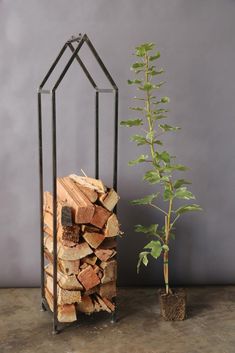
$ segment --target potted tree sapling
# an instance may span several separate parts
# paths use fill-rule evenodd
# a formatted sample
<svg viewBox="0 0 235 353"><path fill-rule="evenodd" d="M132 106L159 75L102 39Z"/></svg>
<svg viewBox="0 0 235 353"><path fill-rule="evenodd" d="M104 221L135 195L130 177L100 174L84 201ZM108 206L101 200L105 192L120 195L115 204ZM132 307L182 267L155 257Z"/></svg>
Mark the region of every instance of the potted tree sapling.
<svg viewBox="0 0 235 353"><path fill-rule="evenodd" d="M156 192L139 199L131 201L135 205L143 205L154 208L162 217L162 224L138 225L135 226L135 231L146 234L152 237L152 240L148 242L140 253L137 268L138 272L141 264L147 266L150 257L156 259L163 258L163 265L164 287L160 292L161 315L167 320L183 320L186 316L186 294L184 289L171 288L169 281L169 266L168 262L170 250L171 240L174 236L175 226L181 215L187 212L201 210L200 206L190 202L196 197L188 189L189 182L181 177L177 177L179 173L188 169L183 165L175 162L175 157L170 154L163 145L162 136L170 132L174 132L180 129L165 122L167 118L167 113L166 104L170 102L168 97L161 97L158 92L164 83L156 79L165 71L162 69L157 69L154 64L160 56L160 52L153 52L155 45L152 43L145 43L135 48L135 56L138 58L131 68L135 75L134 79L128 80L128 84L135 86L139 95L133 99L138 103L130 109L138 113L139 117L133 119L122 121L121 125L127 127L139 127L140 134L134 134L131 138L137 145L144 147L147 154L142 154L137 158L129 162L130 166L141 164L146 164L148 168L143 177L144 181L156 186ZM163 201L164 207L159 207L159 201L160 197ZM179 201L183 201L183 204L179 206Z"/></svg>

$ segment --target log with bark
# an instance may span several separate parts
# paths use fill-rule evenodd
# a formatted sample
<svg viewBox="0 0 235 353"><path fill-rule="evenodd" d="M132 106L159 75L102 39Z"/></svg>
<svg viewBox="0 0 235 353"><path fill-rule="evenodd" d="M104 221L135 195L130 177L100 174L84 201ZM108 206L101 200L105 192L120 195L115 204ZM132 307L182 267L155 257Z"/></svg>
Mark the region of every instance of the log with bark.
<svg viewBox="0 0 235 353"><path fill-rule="evenodd" d="M114 189L107 188L102 181L93 178L72 174L67 177L57 178L56 229L57 253L57 287L58 321L67 322L75 321L80 312L90 314L96 311L106 311L110 313L115 310L115 305L112 301L116 294L117 262L115 257L116 253L116 237L121 234L118 219L113 211L119 199L118 195ZM51 310L53 311L53 274L53 198L51 193L44 192L44 252L48 263L45 267L45 297Z"/></svg>

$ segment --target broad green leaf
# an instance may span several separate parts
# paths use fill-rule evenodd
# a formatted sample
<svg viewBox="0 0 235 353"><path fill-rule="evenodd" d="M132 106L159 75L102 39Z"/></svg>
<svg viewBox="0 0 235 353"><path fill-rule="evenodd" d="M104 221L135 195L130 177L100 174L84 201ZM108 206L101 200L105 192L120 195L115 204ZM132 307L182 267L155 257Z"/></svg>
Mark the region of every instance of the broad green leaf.
<svg viewBox="0 0 235 353"><path fill-rule="evenodd" d="M155 46L155 44L151 42L145 42L147 43L143 43L135 48L137 49L135 50L139 50L141 49L145 51L146 52L151 51Z"/></svg>
<svg viewBox="0 0 235 353"><path fill-rule="evenodd" d="M161 98L161 103L169 103L170 102L170 98L166 96Z"/></svg>
<svg viewBox="0 0 235 353"><path fill-rule="evenodd" d="M169 118L165 115L161 114L156 114L152 116L152 119L155 121L164 119Z"/></svg>
<svg viewBox="0 0 235 353"><path fill-rule="evenodd" d="M146 99L142 98L136 96L131 99L142 101L146 101L144 100ZM144 108L141 108L141 110L144 110ZM131 109L130 107L129 109Z"/></svg>
<svg viewBox="0 0 235 353"><path fill-rule="evenodd" d="M161 147L163 145L162 141L158 140L154 140L153 143L156 144L160 145Z"/></svg>
<svg viewBox="0 0 235 353"><path fill-rule="evenodd" d="M169 201L167 200L173 199L174 195L174 194L169 188L165 188L163 195L164 202L165 201Z"/></svg>
<svg viewBox="0 0 235 353"><path fill-rule="evenodd" d="M159 126L162 130L166 132L169 131L175 131L180 130L180 127L177 127L166 124L159 124Z"/></svg>
<svg viewBox="0 0 235 353"><path fill-rule="evenodd" d="M148 234L155 235L157 234L158 224L152 224L148 226L136 225L135 227L135 231L138 232Z"/></svg>
<svg viewBox="0 0 235 353"><path fill-rule="evenodd" d="M151 250L151 254L156 260L161 254L162 250L162 246L160 241L158 240L153 240L149 242L144 248L145 249L149 249Z"/></svg>
<svg viewBox="0 0 235 353"><path fill-rule="evenodd" d="M140 135L133 135L131 138L132 141L136 142L138 146L143 145L149 143L147 142L145 137Z"/></svg>
<svg viewBox="0 0 235 353"><path fill-rule="evenodd" d="M137 265L137 273L139 273L139 269L142 262L146 267L148 264L148 259L147 257L149 253L145 251L146 252L141 252L139 255L139 259Z"/></svg>
<svg viewBox="0 0 235 353"><path fill-rule="evenodd" d="M144 48L137 47L135 53L136 56L140 57L144 57L146 52Z"/></svg>
<svg viewBox="0 0 235 353"><path fill-rule="evenodd" d="M174 195L176 198L181 199L189 200L191 199L195 199L195 197L189 190L188 191L186 187L181 187L177 189Z"/></svg>
<svg viewBox="0 0 235 353"><path fill-rule="evenodd" d="M187 185L192 184L188 181L183 179L179 179L175 181L174 185L174 189L177 189L184 185Z"/></svg>
<svg viewBox="0 0 235 353"><path fill-rule="evenodd" d="M142 82L142 80L134 79L136 80L129 80L127 81L129 85L137 84L141 84Z"/></svg>
<svg viewBox="0 0 235 353"><path fill-rule="evenodd" d="M160 52L159 51L154 55L149 57L149 61L153 61L159 58L160 56Z"/></svg>
<svg viewBox="0 0 235 353"><path fill-rule="evenodd" d="M131 66L131 70L137 71L135 70L140 71L137 69L141 69L144 68L145 64L141 62L137 62L135 63Z"/></svg>
<svg viewBox="0 0 235 353"><path fill-rule="evenodd" d="M151 82L146 82L143 86L139 86L138 88L145 91L150 91L155 88L155 85L150 83Z"/></svg>
<svg viewBox="0 0 235 353"><path fill-rule="evenodd" d="M190 204L192 205L186 205L179 208L174 212L178 214L179 214L179 215L187 212L194 211L202 211L202 209L199 205L195 204Z"/></svg>
<svg viewBox="0 0 235 353"><path fill-rule="evenodd" d="M154 76L164 73L164 70L163 69L157 70L156 70L153 68L152 68L147 72L151 75Z"/></svg>
<svg viewBox="0 0 235 353"><path fill-rule="evenodd" d="M164 152L158 153L158 158L162 160L166 163L170 163L171 158L170 154L166 151L162 151Z"/></svg>
<svg viewBox="0 0 235 353"><path fill-rule="evenodd" d="M152 103L156 105L163 103L163 104L167 103L171 102L170 101L169 97L165 96L166 97L163 97L158 101Z"/></svg>
<svg viewBox="0 0 235 353"><path fill-rule="evenodd" d="M129 120L125 120L120 122L120 124L121 126L130 127L143 125L143 123L142 119L131 119Z"/></svg>
<svg viewBox="0 0 235 353"><path fill-rule="evenodd" d="M144 154L141 155L136 159L129 162L128 165L131 166L135 165L139 163L145 162L148 158L148 156L146 155L142 155Z"/></svg>
<svg viewBox="0 0 235 353"><path fill-rule="evenodd" d="M162 171L166 172L177 171L186 171L188 168L186 166L179 164L175 164L173 165L168 165L163 168L162 167Z"/></svg>
<svg viewBox="0 0 235 353"><path fill-rule="evenodd" d="M136 205L144 205L151 204L154 199L160 194L158 193L154 194L148 195L142 198L134 200L131 201L131 204Z"/></svg>
<svg viewBox="0 0 235 353"><path fill-rule="evenodd" d="M130 110L137 111L142 111L145 109L141 107L129 107Z"/></svg>
<svg viewBox="0 0 235 353"><path fill-rule="evenodd" d="M161 178L158 172L154 170L151 170L146 172L143 178L143 180L147 181L152 184L155 184L160 182L161 180Z"/></svg>

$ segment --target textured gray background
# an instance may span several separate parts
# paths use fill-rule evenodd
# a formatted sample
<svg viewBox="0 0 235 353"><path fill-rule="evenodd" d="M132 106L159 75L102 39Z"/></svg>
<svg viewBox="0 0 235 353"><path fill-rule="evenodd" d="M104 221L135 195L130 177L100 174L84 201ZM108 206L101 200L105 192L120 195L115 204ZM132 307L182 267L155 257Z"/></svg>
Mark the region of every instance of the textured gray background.
<svg viewBox="0 0 235 353"><path fill-rule="evenodd" d="M234 254L235 246L234 227L235 193L235 66L235 0L144 0L95 1L29 0L0 0L0 114L1 118L0 181L1 199L0 219L1 225L0 252L0 286L39 286L39 234L38 199L37 122L36 90L38 85L63 43L73 34L87 32L120 88L120 119L129 117L128 106L134 92L125 82L131 75L129 67L132 60L131 53L134 46L144 41L155 41L162 55L159 64L165 68L167 84L163 93L171 97L170 109L172 122L181 126L183 131L167 137L168 148L178 156L178 161L189 165L192 169L186 174L193 182L193 190L197 196L197 201L205 209L204 213L184 216L179 223L174 250L171 251L171 280L179 284L211 284L234 283ZM122 198L119 207L119 217L126 235L119 243L119 283L127 285L145 284L153 285L162 283L161 264L153 262L137 276L136 271L137 254L145 242L145 237L133 232L133 224L159 221L153 210L130 206L128 201L154 190L141 181L142 167L127 167L128 160L134 158L138 152L129 140L130 130L120 127L119 168L119 191ZM74 65L58 92L58 108L59 174L63 175L82 168L88 173L93 173L93 110L94 94L78 66ZM111 177L112 107L107 101L107 110L102 104L102 174L104 181L109 182ZM49 115L45 115L46 173L47 186L49 187L50 147L48 140L50 133ZM102 77L90 55L84 50L90 68L101 83Z"/></svg>

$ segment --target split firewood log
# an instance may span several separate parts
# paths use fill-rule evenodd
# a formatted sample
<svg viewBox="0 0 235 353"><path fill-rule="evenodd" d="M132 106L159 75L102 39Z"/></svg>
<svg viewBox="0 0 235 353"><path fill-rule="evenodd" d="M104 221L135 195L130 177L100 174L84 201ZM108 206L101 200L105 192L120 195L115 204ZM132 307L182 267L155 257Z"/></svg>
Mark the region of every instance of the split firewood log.
<svg viewBox="0 0 235 353"><path fill-rule="evenodd" d="M92 249L89 246L86 242L76 244L76 246L72 247L68 247L63 245L59 242L57 242L57 250L58 258L62 259L63 260L79 260L83 258L88 255L93 253ZM44 238L44 245L48 250L52 255L53 253L53 240L51 236L46 235Z"/></svg>
<svg viewBox="0 0 235 353"><path fill-rule="evenodd" d="M80 268L80 260L72 260L74 261L68 260L62 260L58 258L57 259L58 267L61 272L69 276L70 275L77 275L80 271L79 266ZM52 253L49 252L47 248L44 249L45 256L49 262L53 263L53 257Z"/></svg>
<svg viewBox="0 0 235 353"><path fill-rule="evenodd" d="M111 282L116 280L117 276L117 261L115 260L111 260L107 262L102 262L100 265L100 266L103 270L103 276L101 280L101 283L105 284L106 283Z"/></svg>
<svg viewBox="0 0 235 353"><path fill-rule="evenodd" d="M63 289L70 290L79 290L79 291L83 290L83 287L79 282L77 278L74 274L72 275L67 275L60 271L59 267L57 270L57 277L59 286ZM46 274L52 277L53 277L53 267L52 263L50 263L45 266L45 270Z"/></svg>
<svg viewBox="0 0 235 353"><path fill-rule="evenodd" d="M76 303L81 301L81 291L77 290L70 290L62 289L58 284L57 287L57 299L58 305L71 304ZM46 278L46 287L51 294L53 295L53 279L51 276L47 275L46 274L45 280Z"/></svg>
<svg viewBox="0 0 235 353"><path fill-rule="evenodd" d="M81 270L78 275L78 279L85 289L88 290L96 286L100 283L100 279L99 278L94 270L91 265L88 265L86 268Z"/></svg>
<svg viewBox="0 0 235 353"><path fill-rule="evenodd" d="M116 251L113 249L108 249L98 248L95 250L95 254L99 260L103 262L103 261L105 262L109 260L111 258L116 255Z"/></svg>
<svg viewBox="0 0 235 353"><path fill-rule="evenodd" d="M72 174L68 176L77 183L86 187L94 190L101 194L106 192L106 188L101 180L99 180L92 178L84 176L79 176L75 174Z"/></svg>
<svg viewBox="0 0 235 353"><path fill-rule="evenodd" d="M95 233L85 232L83 235L84 240L93 248L95 249L102 243L105 238L105 236L103 234L99 233Z"/></svg>
<svg viewBox="0 0 235 353"><path fill-rule="evenodd" d="M115 214L113 214L108 218L104 231L104 235L107 237L112 237L116 236L120 234L120 229L117 217Z"/></svg>
<svg viewBox="0 0 235 353"><path fill-rule="evenodd" d="M109 306L107 305L103 299L103 297L102 299L99 295L95 295L95 300L98 304L98 306L95 307L98 307L99 306L100 310L109 312L110 313L115 310L114 309L115 308L113 305L113 310L112 311L110 307L111 307L110 303ZM107 301L112 304L110 301L109 302L107 298Z"/></svg>
<svg viewBox="0 0 235 353"><path fill-rule="evenodd" d="M91 220L94 214L95 209L94 206L81 190L78 188L71 178L67 177L62 178L57 178L57 191L60 198L65 204L71 207L74 211L74 215L75 223L90 223Z"/></svg>
<svg viewBox="0 0 235 353"><path fill-rule="evenodd" d="M58 308L58 315L57 315L59 323L60 322L66 323L70 322L73 322L77 320L76 311L76 309L74 304L66 304L64 305L60 305L56 308ZM49 292L47 288L45 288L45 297L49 307L52 312L54 311L53 302L53 295Z"/></svg>
<svg viewBox="0 0 235 353"><path fill-rule="evenodd" d="M106 237L104 241L102 243L102 249L116 249L117 245L117 241L116 237L108 237L108 238Z"/></svg>
<svg viewBox="0 0 235 353"><path fill-rule="evenodd" d="M112 282L110 282L103 284L100 285L98 290L97 292L102 298L105 297L108 299L113 299L111 298L116 297L116 282L114 281Z"/></svg>
<svg viewBox="0 0 235 353"><path fill-rule="evenodd" d="M103 207L105 207L107 210L112 211L116 205L118 201L120 198L114 189L109 189L107 193L103 194L102 194L99 196L99 200Z"/></svg>
<svg viewBox="0 0 235 353"><path fill-rule="evenodd" d="M77 304L77 309L78 311L86 314L90 314L94 312L95 310L94 304L90 296L84 295L83 295L81 299L81 302Z"/></svg>
<svg viewBox="0 0 235 353"><path fill-rule="evenodd" d="M95 204L95 209L94 214L90 222L93 225L101 229L101 227L102 229L109 218L111 214L111 213L104 208L100 206L96 205Z"/></svg>
<svg viewBox="0 0 235 353"><path fill-rule="evenodd" d="M96 261L97 261L97 257L94 255L89 255L82 259L81 260L82 263L86 263L92 265L92 266L95 265Z"/></svg>

